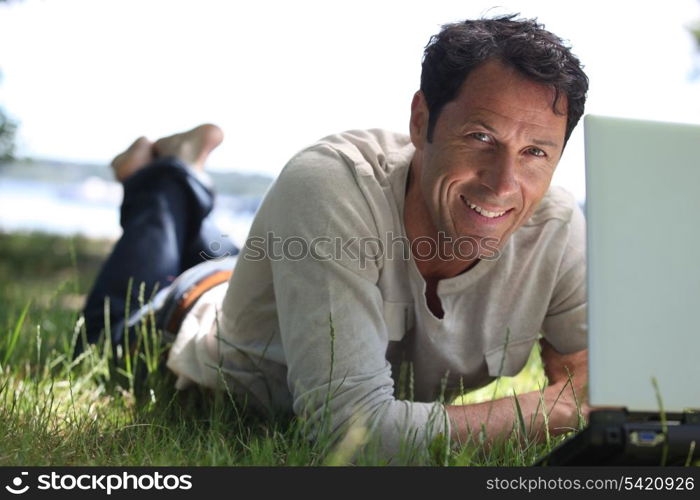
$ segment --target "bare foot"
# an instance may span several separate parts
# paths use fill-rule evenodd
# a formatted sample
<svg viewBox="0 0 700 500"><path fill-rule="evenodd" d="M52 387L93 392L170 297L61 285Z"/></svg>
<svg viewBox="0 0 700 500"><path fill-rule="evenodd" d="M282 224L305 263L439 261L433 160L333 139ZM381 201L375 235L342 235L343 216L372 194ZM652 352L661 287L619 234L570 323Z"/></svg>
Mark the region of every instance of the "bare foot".
<svg viewBox="0 0 700 500"><path fill-rule="evenodd" d="M144 137L140 137L133 143L122 153L116 156L112 161L111 166L114 171L116 179L121 182L134 173L142 168L154 159L152 148L153 143Z"/></svg>
<svg viewBox="0 0 700 500"><path fill-rule="evenodd" d="M154 152L159 156L174 156L198 170L203 170L206 159L212 150L216 148L223 140L223 133L221 129L215 125L211 124L203 124L189 131L159 139L155 143L153 147Z"/></svg>

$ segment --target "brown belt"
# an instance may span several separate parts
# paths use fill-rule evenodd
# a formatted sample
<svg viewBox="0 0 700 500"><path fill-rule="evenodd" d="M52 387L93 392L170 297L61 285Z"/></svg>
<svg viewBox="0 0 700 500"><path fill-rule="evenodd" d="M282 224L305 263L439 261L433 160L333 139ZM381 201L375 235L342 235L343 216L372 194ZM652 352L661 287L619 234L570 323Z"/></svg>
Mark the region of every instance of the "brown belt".
<svg viewBox="0 0 700 500"><path fill-rule="evenodd" d="M175 308L165 328L170 332L177 333L185 316L192 308L199 298L206 292L218 285L227 282L233 273L230 269L225 271L218 271L207 276L195 284L185 292L177 303Z"/></svg>

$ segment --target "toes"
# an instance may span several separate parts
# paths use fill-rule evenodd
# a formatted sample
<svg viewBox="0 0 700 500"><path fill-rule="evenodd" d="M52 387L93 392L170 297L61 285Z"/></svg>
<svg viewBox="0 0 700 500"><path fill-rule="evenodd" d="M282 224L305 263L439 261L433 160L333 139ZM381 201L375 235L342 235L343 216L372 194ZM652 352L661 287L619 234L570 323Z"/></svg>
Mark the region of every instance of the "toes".
<svg viewBox="0 0 700 500"><path fill-rule="evenodd" d="M143 144L148 142L148 140L145 136L141 136L134 141L128 149L131 150L141 147L142 147Z"/></svg>
<svg viewBox="0 0 700 500"><path fill-rule="evenodd" d="M206 141L214 147L218 146L222 142L224 137L223 132L221 128L213 124L203 124L193 130L193 132L196 131L204 137Z"/></svg>
<svg viewBox="0 0 700 500"><path fill-rule="evenodd" d="M130 152L143 152L147 151L151 149L154 144L145 137L146 136L141 136L132 143L128 150Z"/></svg>
<svg viewBox="0 0 700 500"><path fill-rule="evenodd" d="M122 162L123 164L123 159L125 155L125 153L121 153L114 157L111 163L112 168L117 168Z"/></svg>
<svg viewBox="0 0 700 500"><path fill-rule="evenodd" d="M111 162L111 166L114 171L117 180L122 181L148 163L153 159L153 151L152 149L153 143L143 136L137 139L123 152L115 157Z"/></svg>

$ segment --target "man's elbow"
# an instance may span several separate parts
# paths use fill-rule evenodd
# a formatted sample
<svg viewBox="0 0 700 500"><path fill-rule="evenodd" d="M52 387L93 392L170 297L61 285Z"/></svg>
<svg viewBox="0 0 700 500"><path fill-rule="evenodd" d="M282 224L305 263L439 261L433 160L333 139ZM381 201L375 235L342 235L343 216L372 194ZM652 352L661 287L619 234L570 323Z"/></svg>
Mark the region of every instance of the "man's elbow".
<svg viewBox="0 0 700 500"><path fill-rule="evenodd" d="M548 379L549 385L563 385L570 382L576 387L584 387L588 381L588 349L584 349L572 353L564 354L557 352L551 344L542 338L540 342L542 347L541 355L545 373Z"/></svg>

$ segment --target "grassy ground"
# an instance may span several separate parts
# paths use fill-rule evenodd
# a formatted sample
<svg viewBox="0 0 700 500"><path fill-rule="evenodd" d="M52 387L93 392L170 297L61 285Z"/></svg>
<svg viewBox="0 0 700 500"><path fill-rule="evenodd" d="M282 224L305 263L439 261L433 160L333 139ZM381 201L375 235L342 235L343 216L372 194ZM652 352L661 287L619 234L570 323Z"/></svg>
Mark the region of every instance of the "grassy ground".
<svg viewBox="0 0 700 500"><path fill-rule="evenodd" d="M307 440L301 419L262 421L246 415L225 393L214 394L201 390L175 391L173 376L159 366L159 351L148 327L144 329L143 344L136 355L114 359L108 346L99 346L73 361L72 344L80 330L80 310L85 294L110 246L108 242L34 234L0 234L0 382L0 465L307 465L346 464L358 446L351 438L336 446L328 439ZM457 449L435 446L429 456L409 460L414 463L434 465L530 465L549 446L523 443L515 437L487 452L479 447ZM479 401L534 389L545 382L537 351L533 351L530 362L520 375L464 396L464 402ZM355 464L381 463L371 456L355 458ZM553 447L561 438L551 441Z"/></svg>

